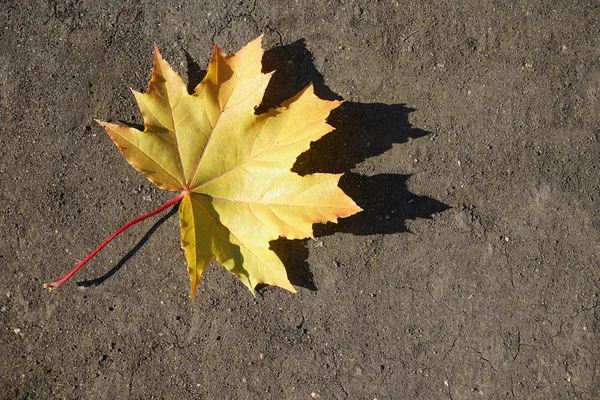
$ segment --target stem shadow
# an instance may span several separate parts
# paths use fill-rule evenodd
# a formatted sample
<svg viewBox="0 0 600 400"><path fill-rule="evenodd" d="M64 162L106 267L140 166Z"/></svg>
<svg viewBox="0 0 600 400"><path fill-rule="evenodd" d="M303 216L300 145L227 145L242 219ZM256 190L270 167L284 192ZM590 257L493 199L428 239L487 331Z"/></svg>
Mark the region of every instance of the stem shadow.
<svg viewBox="0 0 600 400"><path fill-rule="evenodd" d="M97 278L76 282L77 286L84 287L91 287L100 285L120 270L144 245L156 230L168 219L175 214L176 214L179 208L179 204L176 204L168 213L163 216L156 222L153 225L133 248L126 253L116 265L103 275Z"/></svg>

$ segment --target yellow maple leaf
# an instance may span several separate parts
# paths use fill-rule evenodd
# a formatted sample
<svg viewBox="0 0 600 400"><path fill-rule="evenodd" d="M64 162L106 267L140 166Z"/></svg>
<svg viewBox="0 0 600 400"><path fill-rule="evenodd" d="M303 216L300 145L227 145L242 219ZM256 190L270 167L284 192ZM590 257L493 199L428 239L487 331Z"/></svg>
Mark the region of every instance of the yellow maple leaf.
<svg viewBox="0 0 600 400"><path fill-rule="evenodd" d="M144 130L99 121L133 167L142 172L159 188L182 192L171 203L181 200L180 210L181 242L187 259L192 298L202 278L204 270L214 257L248 287L253 292L256 285L261 283L273 285L295 292L281 261L269 247L269 242L278 238L299 239L313 236L312 224L332 221L355 214L362 209L337 186L341 175L320 173L302 176L290 171L296 159L309 145L334 129L325 122L330 112L340 105L340 101L325 101L316 96L311 85L280 106L258 116L254 109L260 104L272 73L261 73L262 48L260 36L234 55L228 56L215 45L207 74L191 95L183 82L155 48L153 70L147 93L133 92L144 119Z"/></svg>

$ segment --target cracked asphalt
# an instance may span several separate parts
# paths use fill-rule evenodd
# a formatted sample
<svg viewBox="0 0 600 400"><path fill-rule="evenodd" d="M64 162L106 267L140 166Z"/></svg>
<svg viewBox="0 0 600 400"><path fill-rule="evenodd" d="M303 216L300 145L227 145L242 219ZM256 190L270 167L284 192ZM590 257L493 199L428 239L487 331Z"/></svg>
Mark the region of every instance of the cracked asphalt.
<svg viewBox="0 0 600 400"><path fill-rule="evenodd" d="M580 1L322 1L188 1L176 2L7 0L0 11L3 28L0 32L0 198L2 221L0 225L0 397L8 399L42 398L93 399L596 399L600 398L600 161L600 4ZM150 76L153 44L193 88L203 77L215 40L226 53L233 53L264 32L264 71L276 70L258 113L283 102L312 81L321 98L347 100L328 120L336 129L299 158L294 170L302 174L317 172L344 173L340 186L366 211L339 223L315 227L315 240L272 242L299 293L262 286L255 297L219 265L212 265L193 302L189 301L184 255L180 249L178 219L174 212L143 222L116 239L67 284L50 293L41 286L63 275L120 225L170 200L171 194L159 190L129 166L94 118L140 125L142 121L129 88L144 91Z"/></svg>

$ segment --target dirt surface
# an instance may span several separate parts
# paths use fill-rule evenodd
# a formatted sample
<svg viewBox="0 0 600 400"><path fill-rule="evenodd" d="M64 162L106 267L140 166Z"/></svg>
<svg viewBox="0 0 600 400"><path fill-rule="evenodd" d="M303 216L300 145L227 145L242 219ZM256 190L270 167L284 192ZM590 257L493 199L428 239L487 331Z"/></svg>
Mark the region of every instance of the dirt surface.
<svg viewBox="0 0 600 400"><path fill-rule="evenodd" d="M600 399L600 161L600 3L593 1L344 1L246 2L192 1L155 3L131 1L7 1L0 10L0 69L0 198L2 217L0 228L0 394L1 398L134 399ZM296 163L297 172L346 172L341 185L366 211L337 224L317 227L317 240L273 242L299 292L295 295L273 287L262 287L255 298L226 270L214 264L193 301L188 301L188 280L175 210L132 228L107 247L70 282L50 294L41 285L62 276L117 227L169 200L172 194L158 190L127 163L94 118L140 124L142 120L129 89L144 90L150 75L153 43L192 87L202 78L215 40L229 54L264 32L265 71L278 68L264 102L266 106L277 104L313 80L321 97L348 100L329 120L338 129L316 144Z"/></svg>

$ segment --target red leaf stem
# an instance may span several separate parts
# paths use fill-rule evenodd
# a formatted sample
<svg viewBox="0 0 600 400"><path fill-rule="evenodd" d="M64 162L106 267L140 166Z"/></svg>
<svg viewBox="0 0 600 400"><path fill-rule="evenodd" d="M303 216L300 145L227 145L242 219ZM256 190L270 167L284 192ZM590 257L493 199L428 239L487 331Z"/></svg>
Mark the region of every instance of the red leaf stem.
<svg viewBox="0 0 600 400"><path fill-rule="evenodd" d="M73 275L91 259L103 248L121 233L130 227L154 215L163 211L173 205L181 201L188 192L183 190L180 194L168 202L154 210L142 216L138 217L124 225L115 232L103 242L85 258L69 272L59 280L55 282L47 284L44 284L44 288L53 289L58 287L68 280Z"/></svg>

